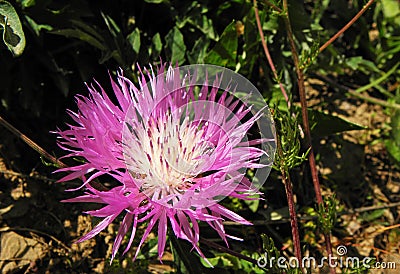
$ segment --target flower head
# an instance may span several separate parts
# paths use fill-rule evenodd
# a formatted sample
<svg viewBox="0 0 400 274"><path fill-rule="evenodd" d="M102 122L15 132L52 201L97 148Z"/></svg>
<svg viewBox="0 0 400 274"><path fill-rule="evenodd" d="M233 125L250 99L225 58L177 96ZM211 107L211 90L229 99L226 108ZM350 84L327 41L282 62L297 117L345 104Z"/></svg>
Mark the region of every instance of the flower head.
<svg viewBox="0 0 400 274"><path fill-rule="evenodd" d="M70 153L64 157L82 157L84 162L76 166L60 169L71 172L60 181L83 178L83 187L86 191L85 195L67 200L69 202L91 202L105 204L101 209L86 212L92 216L104 218L99 224L79 241L90 239L104 229L120 215L124 216L114 243L112 254L114 258L126 234L131 233L124 253L130 249L137 228L140 223L147 222L147 227L137 249L135 258L148 235L157 225L158 245L158 254L161 259L165 248L168 223L176 237L189 241L200 255L204 257L198 245L200 232L198 221L204 221L217 231L221 238L227 243L227 237L238 239L225 233L223 221L227 219L246 225L251 223L218 203L227 196L249 200L256 193L268 174L274 151L274 133L268 110L265 106L259 106L253 101L263 102L262 96L254 97L255 90L238 100L239 89L249 88L249 82L231 71L213 66L200 65L166 69L166 65L161 65L156 75L153 70L140 71L139 88L119 72L117 82L111 81L116 103L111 100L101 86L88 86L90 97L77 96L78 112L69 112L75 123L66 130L58 130L59 145ZM97 190L89 184L93 179L106 174L112 176L118 182L118 186L106 191ZM264 170L257 182L251 182L245 175L247 169ZM264 130L258 127L255 139L247 140L250 129L262 121Z"/></svg>

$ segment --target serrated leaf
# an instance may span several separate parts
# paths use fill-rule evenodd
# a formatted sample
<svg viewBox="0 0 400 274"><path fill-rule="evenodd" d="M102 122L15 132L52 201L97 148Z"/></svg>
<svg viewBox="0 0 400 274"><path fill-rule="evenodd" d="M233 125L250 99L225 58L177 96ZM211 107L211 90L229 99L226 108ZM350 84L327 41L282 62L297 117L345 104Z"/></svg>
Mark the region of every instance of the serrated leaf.
<svg viewBox="0 0 400 274"><path fill-rule="evenodd" d="M353 130L359 130L366 129L366 127L361 125L356 124L334 115L328 114L317 110L309 109L308 108L309 124L312 126L311 131L312 135L320 137L329 135L341 132ZM300 114L299 116L300 120L301 118Z"/></svg>
<svg viewBox="0 0 400 274"><path fill-rule="evenodd" d="M25 37L19 17L13 6L9 2L5 1L0 1L0 25L3 32L3 38L2 36L3 41L7 47L12 53L15 56L20 56L23 52L26 44Z"/></svg>
<svg viewBox="0 0 400 274"><path fill-rule="evenodd" d="M237 34L235 26L235 22L231 22L225 29L217 43L211 51L207 55L204 59L205 63L218 65L232 68L236 68L236 61L238 42Z"/></svg>
<svg viewBox="0 0 400 274"><path fill-rule="evenodd" d="M171 63L175 64L177 62L179 66L180 65L185 61L185 57L186 47L184 43L184 39L182 34L179 29L175 26L166 36L165 38L166 42L166 49L167 53L170 57Z"/></svg>

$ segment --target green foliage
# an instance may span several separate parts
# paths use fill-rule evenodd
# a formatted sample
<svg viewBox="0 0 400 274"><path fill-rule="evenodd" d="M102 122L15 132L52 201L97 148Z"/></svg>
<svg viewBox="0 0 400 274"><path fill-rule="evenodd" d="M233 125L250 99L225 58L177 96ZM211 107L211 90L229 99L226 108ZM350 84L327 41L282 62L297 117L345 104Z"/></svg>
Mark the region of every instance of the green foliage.
<svg viewBox="0 0 400 274"><path fill-rule="evenodd" d="M237 34L235 26L235 22L231 22L225 29L217 43L214 47L206 56L204 61L206 63L218 65L234 69L236 65L237 47L238 45Z"/></svg>
<svg viewBox="0 0 400 274"><path fill-rule="evenodd" d="M389 20L393 20L395 24L399 25L400 23L400 8L397 1L395 0L382 0L382 8L384 16Z"/></svg>
<svg viewBox="0 0 400 274"><path fill-rule="evenodd" d="M13 54L15 56L20 56L23 52L26 44L24 32L18 15L13 6L9 2L5 1L0 1L0 29L3 33L2 38L4 43L7 47Z"/></svg>
<svg viewBox="0 0 400 274"><path fill-rule="evenodd" d="M379 209L370 212L366 212L361 215L360 218L362 221L369 222L373 221L381 217L385 212L385 210L383 209Z"/></svg>
<svg viewBox="0 0 400 274"><path fill-rule="evenodd" d="M287 267L282 267L283 262L278 262L278 258L282 258L283 256L276 247L272 238L264 234L261 234L262 241L264 254L262 256L263 260L259 260L259 264L263 266L265 265L264 271L267 273L280 273L295 274L299 274L303 272L300 269L292 267L288 264L288 260L283 264Z"/></svg>
<svg viewBox="0 0 400 274"><path fill-rule="evenodd" d="M308 151L300 155L301 147L300 141L300 137L302 133L299 127L298 121L296 115L291 113L288 111L281 111L278 109L274 109L274 117L277 133L277 152L275 158L275 162L274 166L279 170L282 168L285 170L289 170L301 164L306 158Z"/></svg>
<svg viewBox="0 0 400 274"><path fill-rule="evenodd" d="M174 261L180 273L194 273L198 272L202 273L207 266L204 266L203 261L199 259L197 255L191 252L190 253L191 248L190 244L174 237L171 237L170 240L172 252L174 256Z"/></svg>
<svg viewBox="0 0 400 274"><path fill-rule="evenodd" d="M325 233L330 233L335 224L337 219L337 215L338 201L335 196L336 195L333 195L329 197L324 197L324 201L322 204L318 205L316 211L318 215L317 223L319 228Z"/></svg>
<svg viewBox="0 0 400 274"><path fill-rule="evenodd" d="M265 271L259 268L253 264L247 261L227 253L214 253L215 257L211 258L206 258L211 264L213 268L220 268L221 270L218 270L219 273L230 273L224 271L221 269L231 270L235 271L235 273L242 273L240 274L249 273L258 274L265 273ZM211 268L211 266L203 259L201 259L201 263L202 263L204 267ZM255 255L251 257L254 257L258 254L253 254ZM248 255L250 254L245 254Z"/></svg>
<svg viewBox="0 0 400 274"><path fill-rule="evenodd" d="M280 257L280 253L278 249L275 246L273 239L264 234L261 234L262 241L264 254L264 258L269 264L269 258L276 258ZM269 269L272 273L281 273L282 269L277 265L277 261L275 260L274 259L272 266L268 265Z"/></svg>
<svg viewBox="0 0 400 274"><path fill-rule="evenodd" d="M328 136L337 133L353 130L359 130L366 129L366 127L351 122L337 116L320 111L311 109L308 109L308 115L311 127L311 132L313 136L318 137Z"/></svg>
<svg viewBox="0 0 400 274"><path fill-rule="evenodd" d="M166 41L167 50L166 54L168 59L174 64L176 63L179 65L183 64L183 63L185 59L186 47L184 43L184 40L183 35L180 31L178 27L175 26L165 37Z"/></svg>
<svg viewBox="0 0 400 274"><path fill-rule="evenodd" d="M391 127L391 131L388 139L385 140L385 144L387 148L389 153L397 165L400 166L400 111L398 110L397 110L393 112L393 116L392 116L390 125Z"/></svg>

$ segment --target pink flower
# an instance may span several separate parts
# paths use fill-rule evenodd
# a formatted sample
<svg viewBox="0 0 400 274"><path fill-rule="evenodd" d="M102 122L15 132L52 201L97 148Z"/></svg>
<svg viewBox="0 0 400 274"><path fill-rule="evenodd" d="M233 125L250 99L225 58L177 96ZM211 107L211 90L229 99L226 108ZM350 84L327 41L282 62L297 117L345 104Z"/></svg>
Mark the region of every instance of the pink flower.
<svg viewBox="0 0 400 274"><path fill-rule="evenodd" d="M273 136L247 141L248 132L264 115L264 108L252 113L252 107L235 97L230 83L223 86L224 75L217 75L209 87L208 72L204 75L200 87L197 79L201 77L197 70L187 72L169 67L165 72L165 65L161 65L156 77L153 70L140 72L139 89L119 72L116 83L110 79L117 104L112 101L100 85L88 87L90 96L77 96L78 112L68 111L75 123L66 130L58 130L59 146L70 153L64 157L82 158L84 162L75 166L57 170L71 172L59 181L83 178L83 186L87 194L65 201L102 203L104 207L86 213L103 219L95 228L78 241L82 241L92 238L105 228L120 215L124 215L113 246L112 260L115 256L125 235L130 232L130 238L123 253L130 249L138 225L146 221L147 227L136 251L135 258L148 235L153 229L157 229L158 241L158 253L160 260L165 248L168 223L176 237L189 241L200 255L204 257L198 245L200 232L198 221L207 222L227 244L227 237L239 239L227 234L224 229L223 221L227 219L246 225L251 223L219 204L220 200L227 196L248 199L257 192L257 187L244 176L247 169L259 169L271 164L273 156ZM102 175L111 175L119 185L105 192L94 189L89 182ZM261 144L267 142L272 144L270 151L263 150ZM267 156L268 162L260 164L260 158Z"/></svg>

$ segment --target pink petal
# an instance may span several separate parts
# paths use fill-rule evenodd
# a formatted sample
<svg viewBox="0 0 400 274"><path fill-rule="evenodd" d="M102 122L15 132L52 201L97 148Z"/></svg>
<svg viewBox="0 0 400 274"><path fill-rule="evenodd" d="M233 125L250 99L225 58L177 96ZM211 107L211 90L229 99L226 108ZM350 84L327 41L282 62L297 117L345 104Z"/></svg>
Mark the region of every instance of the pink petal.
<svg viewBox="0 0 400 274"><path fill-rule="evenodd" d="M163 255L166 243L166 236L167 226L167 222L166 211L162 212L159 220L158 229L158 255L160 260Z"/></svg>
<svg viewBox="0 0 400 274"><path fill-rule="evenodd" d="M114 242L112 249L112 255L110 263L111 264L120 246L122 241L128 230L132 222L133 216L134 215L127 213L129 214L126 214L119 228L118 233Z"/></svg>
<svg viewBox="0 0 400 274"><path fill-rule="evenodd" d="M77 241L79 243L84 241L90 239L96 235L104 229L111 223L112 223L114 219L119 215L117 214L109 216L108 216L104 219L93 229L88 233Z"/></svg>
<svg viewBox="0 0 400 274"><path fill-rule="evenodd" d="M218 204L215 204L209 207L212 211L220 214L236 222L247 225L252 225L251 223L243 218L239 215Z"/></svg>

